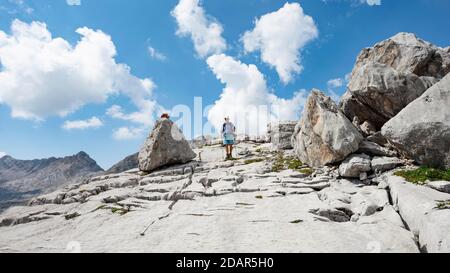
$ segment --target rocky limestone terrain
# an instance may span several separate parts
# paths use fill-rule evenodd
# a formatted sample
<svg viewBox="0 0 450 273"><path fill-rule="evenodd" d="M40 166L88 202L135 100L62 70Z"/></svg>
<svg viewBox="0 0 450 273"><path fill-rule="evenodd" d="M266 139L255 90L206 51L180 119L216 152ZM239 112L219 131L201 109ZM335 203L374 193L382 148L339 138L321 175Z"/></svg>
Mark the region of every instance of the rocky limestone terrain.
<svg viewBox="0 0 450 273"><path fill-rule="evenodd" d="M260 145L241 143L237 149L246 150L250 153L234 161L223 162L222 147L218 146L204 148L196 151L203 154L202 159L146 174L137 169L119 174L99 176L33 200L28 207L16 207L8 209L0 218L0 252L65 252L70 242L78 242L84 252L237 252L369 252L375 250L386 252L419 252L413 233L405 229L405 225L389 199L389 193L385 188L375 185L368 185L358 180L341 179L336 169L330 168L317 169L310 175L311 170L305 166L296 166L297 170L281 170L278 165L283 162L289 165L292 157L292 151L280 152L274 150L271 144Z"/></svg>
<svg viewBox="0 0 450 273"><path fill-rule="evenodd" d="M62 252L67 251L96 252L315 252L450 252L450 181L436 180L435 172L448 173L450 137L449 115L450 84L448 80L449 51L421 40L412 34L402 33L363 51L358 58L347 91L339 106L318 90L313 90L307 101L300 121L294 123L289 121L268 125L268 135L259 137L239 136L234 160L224 161L225 155L220 139L205 136L188 143L175 124L167 119L159 120L138 154L118 164L115 173L100 175L35 198L28 205L10 208L0 215L0 252ZM427 180L413 183L400 176L409 171L416 172L422 164L447 170L422 169ZM139 168L122 171L131 166Z"/></svg>
<svg viewBox="0 0 450 273"><path fill-rule="evenodd" d="M75 155L62 158L54 158L35 160L17 160L8 155L0 159L0 210L15 204L20 204L33 197L42 194L51 192L63 186L83 181L87 177L100 173L104 170L95 163L85 152L81 152Z"/></svg>

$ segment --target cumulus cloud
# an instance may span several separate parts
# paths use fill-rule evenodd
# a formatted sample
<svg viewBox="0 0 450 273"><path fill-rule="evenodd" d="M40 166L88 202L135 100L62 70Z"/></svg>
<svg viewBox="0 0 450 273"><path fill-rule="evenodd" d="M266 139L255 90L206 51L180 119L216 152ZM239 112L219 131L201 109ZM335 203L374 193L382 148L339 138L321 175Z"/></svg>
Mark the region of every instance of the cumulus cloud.
<svg viewBox="0 0 450 273"><path fill-rule="evenodd" d="M318 37L319 33L315 23L312 17L305 14L299 3L286 3L282 8L277 11L264 15L255 21L255 26L253 30L245 32L242 38L244 44L244 48L247 53L257 51L261 51L261 60L275 68L282 82L286 84L292 80L294 74L299 74L303 69L301 62L301 50L311 41Z"/></svg>
<svg viewBox="0 0 450 273"><path fill-rule="evenodd" d="M81 5L81 0L66 0L67 4L71 6L77 6Z"/></svg>
<svg viewBox="0 0 450 273"><path fill-rule="evenodd" d="M129 140L141 138L145 131L142 127L122 127L113 131L113 138L117 140Z"/></svg>
<svg viewBox="0 0 450 273"><path fill-rule="evenodd" d="M11 117L39 121L51 116L66 116L87 104L96 103L104 103L112 95L122 94L130 98L138 111L126 115L122 109L123 119L143 125L149 125L153 120L153 115L159 106L153 98L153 91L156 87L153 81L147 78L142 79L133 75L129 66L115 62L116 48L110 36L99 30L93 30L85 27L75 30L82 37L74 46L62 38L54 38L44 23L34 22L28 24L18 20L14 20L11 27L11 35L0 30L0 62L2 66L0 73L0 102L11 107Z"/></svg>
<svg viewBox="0 0 450 273"><path fill-rule="evenodd" d="M298 120L302 108L306 100L306 91L300 91L295 93L293 99L283 99L278 97L270 91L267 86L265 78L255 65L247 65L227 55L221 54L212 56L207 59L208 65L216 76L225 86L219 100L217 100L208 113L208 119L212 126L219 130L223 122L224 117L229 116L235 121L239 133L244 133L252 135L260 135L266 132L268 122L280 120Z"/></svg>
<svg viewBox="0 0 450 273"><path fill-rule="evenodd" d="M227 47L225 40L222 36L223 29L222 25L213 18L213 17L206 15L204 10L200 5L199 0L180 0L177 6L172 10L171 15L176 19L178 26L177 35L184 37L185 36L190 36L194 44L195 49L198 55L202 58L215 54L221 53L225 51Z"/></svg>
<svg viewBox="0 0 450 273"><path fill-rule="evenodd" d="M341 78L334 78L336 79L332 79L327 82L328 87L331 88L338 88L343 86L344 84L344 80Z"/></svg>
<svg viewBox="0 0 450 273"><path fill-rule="evenodd" d="M103 122L98 118L96 117L92 117L92 118L85 120L66 121L63 125L62 128L66 130L82 130L94 128L98 128L102 126L103 126Z"/></svg>
<svg viewBox="0 0 450 273"><path fill-rule="evenodd" d="M148 47L148 52L151 58L161 61L165 61L166 60L166 56L162 53L161 53L151 46Z"/></svg>

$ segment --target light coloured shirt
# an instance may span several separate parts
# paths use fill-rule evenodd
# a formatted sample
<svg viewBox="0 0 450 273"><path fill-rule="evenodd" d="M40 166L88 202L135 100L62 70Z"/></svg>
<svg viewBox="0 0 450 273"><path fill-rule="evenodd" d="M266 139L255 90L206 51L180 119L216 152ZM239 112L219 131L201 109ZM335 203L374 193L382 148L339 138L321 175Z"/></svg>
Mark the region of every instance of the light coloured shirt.
<svg viewBox="0 0 450 273"><path fill-rule="evenodd" d="M235 128L234 124L230 122L225 122L223 128L223 132L221 133L228 134L234 134L235 130Z"/></svg>

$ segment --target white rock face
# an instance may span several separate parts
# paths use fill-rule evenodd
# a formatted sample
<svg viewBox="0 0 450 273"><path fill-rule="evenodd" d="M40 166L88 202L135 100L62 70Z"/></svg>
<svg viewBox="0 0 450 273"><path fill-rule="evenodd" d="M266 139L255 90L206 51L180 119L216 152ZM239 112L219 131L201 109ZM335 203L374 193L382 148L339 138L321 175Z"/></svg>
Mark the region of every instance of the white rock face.
<svg viewBox="0 0 450 273"><path fill-rule="evenodd" d="M378 130L390 119L429 88L450 72L450 53L446 50L433 45L418 38L414 34L406 33L399 33L393 37L377 44L373 47L364 49L358 57L352 73L348 89L341 100L341 109L351 121L355 117L359 118L361 124L368 121Z"/></svg>
<svg viewBox="0 0 450 273"><path fill-rule="evenodd" d="M270 172L270 154L265 154L268 160L250 164L244 164L249 157L238 157L237 161L221 162L222 147L206 147L205 159L156 171L148 175L135 169L119 174L100 176L48 196L35 199L31 207L14 207L0 215L0 252L70 252L73 245L79 246L80 252L224 252L228 253L257 252L418 252L412 233L403 227L398 215L386 203L387 191L344 180L337 180L324 174L313 178L292 170L275 173ZM259 147L255 144L240 143L237 148L247 148L257 159Z"/></svg>
<svg viewBox="0 0 450 273"><path fill-rule="evenodd" d="M445 194L423 186L417 186L407 182L402 178L396 176L386 175L385 178L389 185L394 205L398 207L400 214L411 230L419 239L420 246L423 251L435 253L450 253L450 209L437 209L440 201L450 200L450 194Z"/></svg>
<svg viewBox="0 0 450 273"><path fill-rule="evenodd" d="M164 166L188 162L195 158L196 154L192 150L189 144L184 137L183 133L180 130L170 119L162 119L157 122L153 130L139 153L139 167L141 171L149 172Z"/></svg>
<svg viewBox="0 0 450 273"><path fill-rule="evenodd" d="M331 98L326 96L321 92L317 90L313 90L307 101L302 118L297 126L292 139L293 146L298 157L304 162L313 167L321 167L331 163L342 161L350 154L358 150L359 145L363 138L357 129L340 111Z"/></svg>
<svg viewBox="0 0 450 273"><path fill-rule="evenodd" d="M413 159L421 165L425 165L444 168L450 168L450 73L438 83L429 89L419 98L409 105L394 118L389 121L382 129L382 133L389 141L394 146L406 157Z"/></svg>
<svg viewBox="0 0 450 273"><path fill-rule="evenodd" d="M395 157L374 157L371 163L373 171L376 172L382 172L389 171L404 163L403 160L401 160Z"/></svg>
<svg viewBox="0 0 450 273"><path fill-rule="evenodd" d="M364 154L356 154L350 156L341 164L339 168L339 172L342 177L353 178L359 178L361 173L366 173L370 171L371 171L371 157Z"/></svg>

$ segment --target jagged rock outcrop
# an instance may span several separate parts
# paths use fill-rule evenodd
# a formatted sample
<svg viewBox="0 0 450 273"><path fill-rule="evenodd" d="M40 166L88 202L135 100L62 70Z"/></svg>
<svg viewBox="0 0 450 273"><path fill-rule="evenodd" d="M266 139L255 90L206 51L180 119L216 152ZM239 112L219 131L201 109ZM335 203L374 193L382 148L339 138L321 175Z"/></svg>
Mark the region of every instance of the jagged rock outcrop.
<svg viewBox="0 0 450 273"><path fill-rule="evenodd" d="M189 162L197 156L192 150L178 126L169 119L164 118L157 121L153 130L139 153L139 167L141 171L150 172L164 166Z"/></svg>
<svg viewBox="0 0 450 273"><path fill-rule="evenodd" d="M399 33L393 37L361 52L357 59L347 91L342 98L340 106L345 115L352 121L357 116L361 123L369 122L378 130L405 107L410 103L423 94L423 92L436 83L450 71L450 55L448 51L417 38L414 34L406 33Z"/></svg>
<svg viewBox="0 0 450 273"><path fill-rule="evenodd" d="M139 154L140 153L135 153L125 158L117 163L105 172L108 173L120 173L136 168L138 168L139 162L138 158Z"/></svg>
<svg viewBox="0 0 450 273"><path fill-rule="evenodd" d="M63 186L79 182L88 177L104 171L100 166L83 151L75 155L62 158L54 158L30 160L17 160L10 156L0 157L0 209L16 204L20 204L37 195L47 193L55 190Z"/></svg>
<svg viewBox="0 0 450 273"><path fill-rule="evenodd" d="M359 145L363 138L357 128L340 111L334 101L318 90L313 90L307 101L302 118L296 128L292 140L296 155L304 162L313 167L319 167L344 160L350 154L358 150Z"/></svg>
<svg viewBox="0 0 450 273"><path fill-rule="evenodd" d="M275 145L276 149L282 150L293 149L291 141L293 133L294 133L297 122L293 121L281 121L279 122L271 123L268 125L268 129L267 133L270 139L270 142Z"/></svg>
<svg viewBox="0 0 450 273"><path fill-rule="evenodd" d="M432 87L428 90L419 98L405 108L396 116L383 126L382 133L388 140L402 155L415 160L418 164L444 168L450 168L450 73L437 84Z"/></svg>

